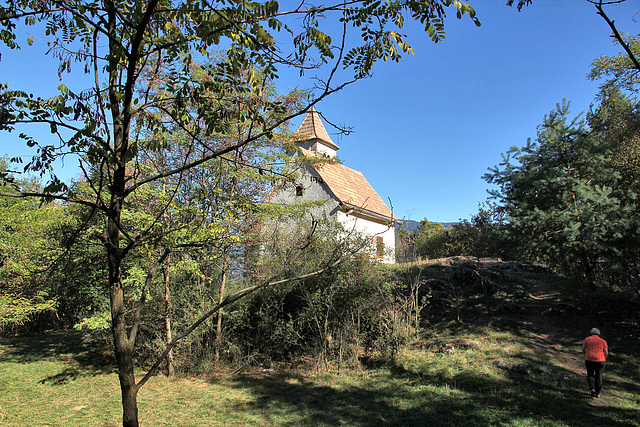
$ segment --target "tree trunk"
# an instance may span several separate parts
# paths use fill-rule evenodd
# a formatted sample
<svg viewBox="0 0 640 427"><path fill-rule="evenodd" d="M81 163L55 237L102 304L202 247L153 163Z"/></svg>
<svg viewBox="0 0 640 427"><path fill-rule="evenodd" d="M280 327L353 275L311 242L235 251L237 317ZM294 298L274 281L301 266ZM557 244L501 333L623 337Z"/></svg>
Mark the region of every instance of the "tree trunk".
<svg viewBox="0 0 640 427"><path fill-rule="evenodd" d="M111 303L112 329L116 361L121 389L123 412L123 427L138 427L137 389L134 373L133 354L133 343L128 339L125 317L124 293L121 278L121 268L122 254L119 248L119 233L114 223L111 219L108 226L109 240L107 244L109 269L109 278L111 290Z"/></svg>
<svg viewBox="0 0 640 427"><path fill-rule="evenodd" d="M220 349L222 345L222 309L219 309L217 313L216 339L215 352L215 362L218 363L220 356ZM219 294L219 304L223 304L222 303L224 299L224 295L226 284L227 273L228 267L228 254L225 252L223 256L223 264L221 284Z"/></svg>
<svg viewBox="0 0 640 427"><path fill-rule="evenodd" d="M599 314L598 303L596 293L597 291L597 287L595 279L595 275L592 263L588 254L582 254L582 258L584 273L590 291L589 294L589 304L590 308L595 320L599 323Z"/></svg>
<svg viewBox="0 0 640 427"><path fill-rule="evenodd" d="M132 346L127 345L117 358L119 374L119 379L121 388L123 412L123 427L138 427L137 388L133 371L133 350Z"/></svg>
<svg viewBox="0 0 640 427"><path fill-rule="evenodd" d="M167 264L163 270L164 274L164 278L165 292L164 296L165 312L165 320L166 340L167 344L171 343L172 339L171 322L171 306L170 299L169 278L170 278L169 271L169 265ZM173 378L175 371L173 354L173 350L170 350L166 357L167 363L168 376Z"/></svg>

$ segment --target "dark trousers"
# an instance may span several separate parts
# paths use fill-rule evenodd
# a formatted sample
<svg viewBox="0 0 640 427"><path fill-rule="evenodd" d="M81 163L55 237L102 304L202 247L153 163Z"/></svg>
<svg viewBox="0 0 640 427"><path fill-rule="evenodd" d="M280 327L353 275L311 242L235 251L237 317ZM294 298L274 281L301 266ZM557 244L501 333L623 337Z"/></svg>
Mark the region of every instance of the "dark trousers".
<svg viewBox="0 0 640 427"><path fill-rule="evenodd" d="M587 379L590 390L595 390L596 394L600 394L602 387L603 378L603 374L606 362L595 362L586 360L585 362L587 373Z"/></svg>

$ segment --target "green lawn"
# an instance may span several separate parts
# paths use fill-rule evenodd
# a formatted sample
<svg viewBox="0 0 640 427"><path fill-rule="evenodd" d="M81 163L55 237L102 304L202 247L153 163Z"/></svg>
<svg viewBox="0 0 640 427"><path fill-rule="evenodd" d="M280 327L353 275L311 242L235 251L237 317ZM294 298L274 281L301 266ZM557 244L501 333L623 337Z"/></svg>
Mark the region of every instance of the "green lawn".
<svg viewBox="0 0 640 427"><path fill-rule="evenodd" d="M377 366L374 360L358 371L320 373L276 370L264 373L257 369L237 375L216 372L202 377L169 379L161 376L153 378L139 393L140 425L153 426L341 425L356 426L411 425L458 426L466 425L543 426L640 426L640 391L637 355L619 354L611 360L606 376L605 393L599 401L586 396L583 376L572 374L546 352L530 345L531 337L511 331L468 326L429 332L414 348L399 355L394 366ZM83 347L77 335L59 333L35 338L0 339L0 425L13 426L39 425L56 426L115 426L120 424L121 411L118 381L107 360ZM528 375L497 367L496 358L510 363L525 362L534 368ZM454 347L453 352L440 351L442 342ZM539 372L539 366L545 366L545 372Z"/></svg>

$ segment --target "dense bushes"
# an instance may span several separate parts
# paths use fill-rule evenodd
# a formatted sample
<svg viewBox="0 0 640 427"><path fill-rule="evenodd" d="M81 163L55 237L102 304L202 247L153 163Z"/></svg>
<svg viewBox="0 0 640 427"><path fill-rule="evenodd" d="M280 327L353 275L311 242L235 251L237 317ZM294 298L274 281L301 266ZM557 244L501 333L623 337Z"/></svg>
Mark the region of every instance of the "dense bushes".
<svg viewBox="0 0 640 427"><path fill-rule="evenodd" d="M403 342L408 319L395 297L395 283L389 282L377 263L371 261L361 250L368 243L353 235L346 238L344 230L337 230L335 224L322 224L315 229L313 235L294 231L285 239L289 245L269 249L258 266L254 268L252 277L236 278L237 282L258 281L267 277L294 277L301 272L319 270L330 266L322 274L263 289L241 300L226 310L223 323L221 357L223 361L239 366L249 363L267 364L280 362L313 361L313 365L320 367L335 363L339 366L353 366L361 355L377 351L387 353L398 346L392 343ZM184 369L202 369L196 365L211 362L210 349L214 344L215 332L211 324L199 333L200 341L192 344L190 355L183 351L181 364ZM302 253L294 250L302 246L306 249ZM199 354L200 360L193 360L192 354ZM200 347L203 351L194 351L194 347Z"/></svg>
<svg viewBox="0 0 640 427"><path fill-rule="evenodd" d="M505 222L495 217L498 212L490 205L485 205L479 209L478 213L471 216L469 220L463 219L447 228L441 224L428 221L426 218L420 222L416 230L411 231L400 229L397 235L397 261L401 263L406 262L413 262L419 259L435 259L456 256L489 257L516 260L519 256L518 245L511 241L506 233Z"/></svg>

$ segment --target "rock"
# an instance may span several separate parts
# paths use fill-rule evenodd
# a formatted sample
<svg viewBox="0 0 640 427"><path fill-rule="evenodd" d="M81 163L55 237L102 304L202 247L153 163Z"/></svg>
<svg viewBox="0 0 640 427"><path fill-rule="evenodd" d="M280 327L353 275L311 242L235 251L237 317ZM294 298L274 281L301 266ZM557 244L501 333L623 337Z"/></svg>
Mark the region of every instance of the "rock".
<svg viewBox="0 0 640 427"><path fill-rule="evenodd" d="M499 368L505 370L510 370L511 368L509 363L505 361L500 359L495 359L497 360L493 360L492 363Z"/></svg>
<svg viewBox="0 0 640 427"><path fill-rule="evenodd" d="M533 368L533 366L525 362L518 362L512 363L505 361L501 359L497 359L492 361L494 365L501 369L511 371L519 374L526 375L530 374Z"/></svg>
<svg viewBox="0 0 640 427"><path fill-rule="evenodd" d="M455 352L455 347L453 344L447 343L448 344L437 345L436 348L436 352L439 353L446 353L451 354Z"/></svg>
<svg viewBox="0 0 640 427"><path fill-rule="evenodd" d="M537 372L540 374L545 375L549 375L552 373L551 369L545 366L541 366L537 368Z"/></svg>
<svg viewBox="0 0 640 427"><path fill-rule="evenodd" d="M533 367L529 364L524 362L517 362L512 366L511 370L520 374L526 375L530 374L531 371Z"/></svg>

